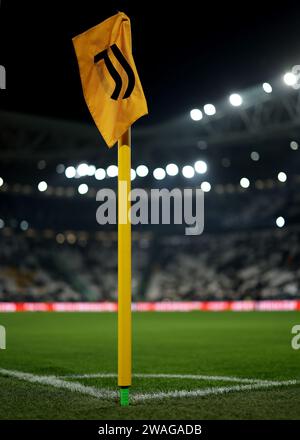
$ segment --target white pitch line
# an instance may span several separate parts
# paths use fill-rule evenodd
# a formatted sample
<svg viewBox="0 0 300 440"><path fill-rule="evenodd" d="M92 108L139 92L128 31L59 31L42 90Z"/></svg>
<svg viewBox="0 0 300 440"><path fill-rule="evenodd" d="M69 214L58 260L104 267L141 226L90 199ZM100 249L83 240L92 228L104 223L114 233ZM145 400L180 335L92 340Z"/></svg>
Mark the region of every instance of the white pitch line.
<svg viewBox="0 0 300 440"><path fill-rule="evenodd" d="M85 386L78 382L70 382L61 379L55 376L44 376L36 375L19 371L11 370L4 369L0 368L0 374L4 376L14 377L15 378L29 382L52 386L56 388L66 389L70 391L77 392L95 397L95 398L108 399L117 398L118 394L117 391L112 391L107 389L103 389L89 386Z"/></svg>
<svg viewBox="0 0 300 440"><path fill-rule="evenodd" d="M131 401L136 403L151 400L159 400L169 398L203 397L210 395L218 395L238 391L249 391L275 387L287 386L300 384L300 380L288 380L284 381L259 381L255 383L241 385L237 385L225 387L213 387L201 389L189 390L177 390L165 392L141 393L131 393ZM77 392L100 399L116 399L118 395L117 391L113 391L84 385L78 382L70 382L55 376L41 376L19 371L3 369L0 368L0 375L12 377L29 382L52 386L58 388L66 389L73 392ZM108 377L114 377L117 375L110 373L103 373Z"/></svg>
<svg viewBox="0 0 300 440"><path fill-rule="evenodd" d="M256 379L250 378L242 378L234 376L193 375L189 374L174 374L160 373L156 374L152 373L149 374L145 373L135 373L132 377L143 378L164 378L177 379L198 380L219 381L223 381L245 383L269 383L269 380ZM90 374L79 374L59 376L60 378L69 379L82 379L105 378L114 378L118 375L114 373L92 373Z"/></svg>
<svg viewBox="0 0 300 440"><path fill-rule="evenodd" d="M216 395L225 394L233 392L245 391L249 391L262 389L276 387L287 386L300 384L300 381L294 380L286 380L288 381L274 382L262 382L253 384L243 385L237 385L225 387L213 387L201 389L189 390L176 390L167 392L147 393L138 393L131 396L132 401L139 402L149 400L157 400L171 398L203 397L211 395Z"/></svg>

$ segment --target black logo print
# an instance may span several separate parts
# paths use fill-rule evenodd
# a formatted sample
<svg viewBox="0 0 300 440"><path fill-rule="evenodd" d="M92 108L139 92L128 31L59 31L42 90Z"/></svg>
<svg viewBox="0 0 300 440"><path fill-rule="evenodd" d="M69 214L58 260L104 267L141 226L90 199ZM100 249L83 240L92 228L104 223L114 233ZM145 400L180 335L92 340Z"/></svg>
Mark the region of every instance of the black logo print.
<svg viewBox="0 0 300 440"><path fill-rule="evenodd" d="M122 86L122 79L118 72L115 68L109 57L107 48L94 56L94 64L98 63L100 60L104 60L106 66L108 71L115 83L115 88L111 96L112 100L118 100L121 92ZM130 97L135 85L135 76L133 71L131 67L116 44L113 44L110 48L113 54L123 68L127 75L128 79L128 83L127 88L122 98L123 99Z"/></svg>

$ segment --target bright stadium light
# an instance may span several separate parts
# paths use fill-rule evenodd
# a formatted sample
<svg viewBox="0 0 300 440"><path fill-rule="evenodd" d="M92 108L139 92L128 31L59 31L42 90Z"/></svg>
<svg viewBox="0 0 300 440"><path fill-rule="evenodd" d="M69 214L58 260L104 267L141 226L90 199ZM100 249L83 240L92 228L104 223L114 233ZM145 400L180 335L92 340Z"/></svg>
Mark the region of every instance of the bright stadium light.
<svg viewBox="0 0 300 440"><path fill-rule="evenodd" d="M86 194L88 191L88 185L83 183L84 184L80 184L78 188L79 195L80 194Z"/></svg>
<svg viewBox="0 0 300 440"><path fill-rule="evenodd" d="M298 150L299 144L298 146L298 142L294 141L291 141L290 144L290 148L293 150Z"/></svg>
<svg viewBox="0 0 300 440"><path fill-rule="evenodd" d="M215 114L216 113L216 109L214 105L212 104L208 104L204 105L204 111L206 115L211 116Z"/></svg>
<svg viewBox="0 0 300 440"><path fill-rule="evenodd" d="M77 239L75 234L71 232L67 233L67 234L66 238L69 244L73 244L75 243Z"/></svg>
<svg viewBox="0 0 300 440"><path fill-rule="evenodd" d="M259 161L260 157L259 153L255 151L252 151L250 155L251 159L254 161Z"/></svg>
<svg viewBox="0 0 300 440"><path fill-rule="evenodd" d="M109 178L110 177L116 177L118 174L118 167L115 165L111 165L107 168L106 172Z"/></svg>
<svg viewBox="0 0 300 440"><path fill-rule="evenodd" d="M0 187L3 186L4 182L3 178L1 176L0 178Z"/></svg>
<svg viewBox="0 0 300 440"><path fill-rule="evenodd" d="M106 175L106 173L104 169L102 168L100 168L95 171L95 176L96 180L101 180L105 179Z"/></svg>
<svg viewBox="0 0 300 440"><path fill-rule="evenodd" d="M202 119L203 115L201 110L199 109L192 109L190 112L190 116L193 121L198 121Z"/></svg>
<svg viewBox="0 0 300 440"><path fill-rule="evenodd" d="M70 166L66 168L65 172L65 176L68 178L74 178L76 174L76 169L72 166Z"/></svg>
<svg viewBox="0 0 300 440"><path fill-rule="evenodd" d="M270 84L266 82L264 82L262 86L262 87L265 92L265 93L270 94L272 92L272 88L271 84Z"/></svg>
<svg viewBox="0 0 300 440"><path fill-rule="evenodd" d="M286 85L291 86L295 85L297 82L297 78L295 74L291 72L286 72L283 77L283 81L284 81Z"/></svg>
<svg viewBox="0 0 300 440"><path fill-rule="evenodd" d="M205 174L207 170L207 165L205 161L201 160L197 161L196 161L194 165L195 171L199 174Z"/></svg>
<svg viewBox="0 0 300 440"><path fill-rule="evenodd" d="M149 171L148 167L144 165L139 165L136 170L136 174L140 177L146 177L148 175Z"/></svg>
<svg viewBox="0 0 300 440"><path fill-rule="evenodd" d="M209 192L211 189L211 184L209 182L205 181L201 183L201 190L204 192Z"/></svg>
<svg viewBox="0 0 300 440"><path fill-rule="evenodd" d="M93 165L89 165L88 167L88 171L87 175L89 176L93 176L94 175L96 171L96 167Z"/></svg>
<svg viewBox="0 0 300 440"><path fill-rule="evenodd" d="M165 178L166 177L166 173L164 169L162 168L156 168L155 170L154 168L153 175L156 180L161 180Z"/></svg>
<svg viewBox="0 0 300 440"><path fill-rule="evenodd" d="M241 105L243 101L241 95L237 94L238 93L234 93L230 95L229 100L231 105L237 107Z"/></svg>
<svg viewBox="0 0 300 440"><path fill-rule="evenodd" d="M243 188L248 188L250 184L250 183L249 179L245 177L241 178L240 182L240 186Z"/></svg>
<svg viewBox="0 0 300 440"><path fill-rule="evenodd" d="M278 180L281 182L286 182L287 178L287 176L285 172L279 172L278 175Z"/></svg>
<svg viewBox="0 0 300 440"><path fill-rule="evenodd" d="M282 216L278 216L280 217L277 217L276 221L276 225L280 228L282 228L285 224L285 220Z"/></svg>
<svg viewBox="0 0 300 440"><path fill-rule="evenodd" d="M84 163L80 163L82 164L78 165L77 169L77 173L79 177L82 177L88 175L89 169L89 168L88 164Z"/></svg>
<svg viewBox="0 0 300 440"><path fill-rule="evenodd" d="M187 165L183 167L182 172L183 176L186 178L193 178L195 174L195 171L193 167L189 165Z"/></svg>
<svg viewBox="0 0 300 440"><path fill-rule="evenodd" d="M42 192L46 191L48 186L46 182L44 181L40 181L42 182L39 182L38 186L38 190L41 192Z"/></svg>
<svg viewBox="0 0 300 440"><path fill-rule="evenodd" d="M28 229L29 225L27 221L25 220L24 220L20 222L20 229L24 231L26 231Z"/></svg>
<svg viewBox="0 0 300 440"><path fill-rule="evenodd" d="M166 171L169 176L176 176L178 174L179 170L177 165L172 163L171 163L166 166Z"/></svg>
<svg viewBox="0 0 300 440"><path fill-rule="evenodd" d="M131 169L131 181L133 181L136 177L136 171L133 169Z"/></svg>

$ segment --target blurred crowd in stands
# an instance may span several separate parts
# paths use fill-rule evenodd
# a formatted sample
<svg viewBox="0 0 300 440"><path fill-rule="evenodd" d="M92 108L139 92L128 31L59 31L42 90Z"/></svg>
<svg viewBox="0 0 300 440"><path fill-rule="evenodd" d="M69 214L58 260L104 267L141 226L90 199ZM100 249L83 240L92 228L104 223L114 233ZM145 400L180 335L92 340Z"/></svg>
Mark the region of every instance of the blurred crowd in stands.
<svg viewBox="0 0 300 440"><path fill-rule="evenodd" d="M20 234L6 237L0 236L0 301L100 301L117 299L117 244L115 240L92 241L75 244L58 244L54 240L39 238L33 238ZM132 263L133 267L132 279L133 297L136 297L147 262L147 253L143 246L147 246L147 241L142 240L137 251L134 246Z"/></svg>
<svg viewBox="0 0 300 440"><path fill-rule="evenodd" d="M140 234L138 239L133 240L132 259L132 288L134 301L187 300L215 300L299 298L300 270L300 228L287 228L217 234L204 233L200 236L167 235L163 236ZM0 232L0 301L115 301L117 297L117 241L108 235L105 239L58 243L56 240L29 236L24 233L6 235Z"/></svg>
<svg viewBox="0 0 300 440"><path fill-rule="evenodd" d="M146 295L149 300L160 300L164 299L175 300L181 299L188 300L221 300L291 298L299 297L300 267L300 230L274 229L267 231L213 235L204 235L196 239L181 237L170 237L164 239L161 247L159 261L153 269L150 282L147 288Z"/></svg>

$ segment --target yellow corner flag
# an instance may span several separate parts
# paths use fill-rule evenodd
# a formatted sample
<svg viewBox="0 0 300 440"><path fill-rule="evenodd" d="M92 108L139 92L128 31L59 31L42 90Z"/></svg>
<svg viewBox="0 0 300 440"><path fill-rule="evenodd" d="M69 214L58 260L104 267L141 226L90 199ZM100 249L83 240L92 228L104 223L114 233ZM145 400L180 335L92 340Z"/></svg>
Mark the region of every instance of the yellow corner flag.
<svg viewBox="0 0 300 440"><path fill-rule="evenodd" d="M107 145L111 148L133 123L142 116L148 113L147 104L131 51L131 33L130 20L126 14L120 12L96 26L73 38L73 42L79 66L81 80L85 99L92 116Z"/></svg>
<svg viewBox="0 0 300 440"><path fill-rule="evenodd" d="M148 113L146 101L131 52L131 37L130 20L123 12L119 13L87 31L74 38L73 41L78 61L82 85L85 99L93 118L107 145L111 148L118 140L118 384L120 388L120 401L122 406L127 406L129 402L129 389L132 378L132 371L131 297L131 223L128 214L130 209L131 169L131 136L130 127L139 118Z"/></svg>

